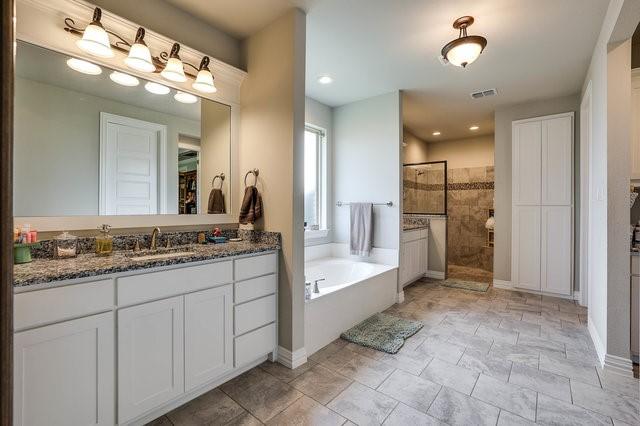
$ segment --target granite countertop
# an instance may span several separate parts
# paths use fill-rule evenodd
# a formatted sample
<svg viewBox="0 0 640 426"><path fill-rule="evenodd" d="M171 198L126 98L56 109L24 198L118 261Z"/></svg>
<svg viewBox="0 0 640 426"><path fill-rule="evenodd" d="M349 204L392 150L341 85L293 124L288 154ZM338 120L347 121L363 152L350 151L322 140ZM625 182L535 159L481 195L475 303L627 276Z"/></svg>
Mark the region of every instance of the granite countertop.
<svg viewBox="0 0 640 426"><path fill-rule="evenodd" d="M421 229L429 228L429 224L405 224L407 223L403 224L403 231L407 231Z"/></svg>
<svg viewBox="0 0 640 426"><path fill-rule="evenodd" d="M98 276L193 262L203 261L228 257L276 250L280 248L278 241L271 241L253 242L244 240L239 242L229 242L221 244L188 245L193 250L183 256L160 259L138 260L133 260L127 255L131 255L131 250L123 251L115 251L111 256L101 257L92 253L80 254L76 258L64 259L34 259L31 263L14 265L14 287L22 287L59 281ZM178 251L180 247L175 246L173 250Z"/></svg>

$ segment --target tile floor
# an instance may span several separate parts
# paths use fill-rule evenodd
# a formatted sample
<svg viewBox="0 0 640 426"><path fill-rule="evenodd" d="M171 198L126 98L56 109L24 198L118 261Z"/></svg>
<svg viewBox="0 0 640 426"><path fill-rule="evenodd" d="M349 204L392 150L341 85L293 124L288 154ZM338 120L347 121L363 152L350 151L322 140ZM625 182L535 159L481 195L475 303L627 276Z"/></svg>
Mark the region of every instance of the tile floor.
<svg viewBox="0 0 640 426"><path fill-rule="evenodd" d="M544 425L640 425L640 393L638 380L605 374L599 369L595 352L586 328L586 310L571 301L491 288L485 293L441 287L435 282L421 281L405 289L406 302L389 308L389 313L421 321L426 325L420 332L408 340L398 354L389 355L339 340L335 341L311 356L308 363L294 370L268 362L247 372L214 390L154 421L154 425L337 425L345 424L372 425L525 425L537 423Z"/></svg>
<svg viewBox="0 0 640 426"><path fill-rule="evenodd" d="M453 279L457 279L467 281L471 281L487 283L492 283L493 279L493 273L479 268L449 264L447 270L447 277Z"/></svg>

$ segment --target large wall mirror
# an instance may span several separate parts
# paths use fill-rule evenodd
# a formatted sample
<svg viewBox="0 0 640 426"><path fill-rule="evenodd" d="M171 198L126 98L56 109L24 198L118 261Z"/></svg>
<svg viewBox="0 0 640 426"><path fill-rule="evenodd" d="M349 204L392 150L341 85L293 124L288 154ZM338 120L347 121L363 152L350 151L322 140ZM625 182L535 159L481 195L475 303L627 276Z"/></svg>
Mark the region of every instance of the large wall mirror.
<svg viewBox="0 0 640 426"><path fill-rule="evenodd" d="M14 169L14 215L19 217L152 215L161 214L181 215L230 213L231 107L85 62L75 62L67 55L19 41L17 47L15 92Z"/></svg>
<svg viewBox="0 0 640 426"><path fill-rule="evenodd" d="M429 162L406 164L403 165L403 213L410 214L447 215L447 161L437 161L435 162Z"/></svg>

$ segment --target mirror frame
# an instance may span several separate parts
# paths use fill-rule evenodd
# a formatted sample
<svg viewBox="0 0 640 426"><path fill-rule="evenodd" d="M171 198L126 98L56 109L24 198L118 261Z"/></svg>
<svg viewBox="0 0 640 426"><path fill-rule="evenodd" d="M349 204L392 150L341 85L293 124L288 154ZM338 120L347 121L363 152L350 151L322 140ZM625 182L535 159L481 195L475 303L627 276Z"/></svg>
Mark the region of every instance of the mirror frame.
<svg viewBox="0 0 640 426"><path fill-rule="evenodd" d="M230 167L230 181L228 194L229 212L225 214L208 214L186 215L173 214L122 216L68 216L30 217L14 216L14 225L28 223L40 231L80 230L93 229L105 222L115 228L133 228L148 227L151 222L155 226L169 226L233 224L238 222L239 204L236 198L240 192L238 161L239 125L240 115L240 88L247 75L246 71L241 70L182 44L180 54L184 61L196 64L206 55L212 58L209 67L215 79L218 92L211 94L204 94L191 89L189 80L185 83L176 83L161 79L158 73L142 73L125 67L123 60L125 55L116 51L114 58L99 58L88 55L76 47L75 42L77 38L63 30L64 17L72 17L80 27L89 24L95 6L82 0L17 0L16 5L16 39L66 55L88 60L102 66L127 73L145 80L158 82L166 86L229 106L231 110ZM133 40L139 25L103 9L102 22L107 28L120 34L127 35ZM170 51L174 41L150 30L146 29L145 40L155 55L161 51Z"/></svg>

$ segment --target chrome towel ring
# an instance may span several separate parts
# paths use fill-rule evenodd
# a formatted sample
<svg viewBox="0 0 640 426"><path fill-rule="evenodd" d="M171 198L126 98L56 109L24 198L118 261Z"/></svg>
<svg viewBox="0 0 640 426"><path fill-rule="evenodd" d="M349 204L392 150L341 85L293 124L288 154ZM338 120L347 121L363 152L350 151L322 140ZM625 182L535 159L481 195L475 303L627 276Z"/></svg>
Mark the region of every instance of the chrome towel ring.
<svg viewBox="0 0 640 426"><path fill-rule="evenodd" d="M257 180L259 173L259 169L255 168L251 170L250 170L245 174L244 181L245 189L248 185L247 184L247 177L251 174L255 175L254 176L254 186L258 185L257 184Z"/></svg>
<svg viewBox="0 0 640 426"><path fill-rule="evenodd" d="M220 179L220 188L218 189L222 189L224 180L225 180L225 175L224 173L220 173L219 175L214 176L214 178L212 180L212 187L215 188L215 185L216 179Z"/></svg>

